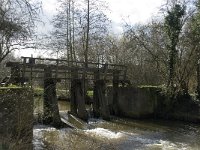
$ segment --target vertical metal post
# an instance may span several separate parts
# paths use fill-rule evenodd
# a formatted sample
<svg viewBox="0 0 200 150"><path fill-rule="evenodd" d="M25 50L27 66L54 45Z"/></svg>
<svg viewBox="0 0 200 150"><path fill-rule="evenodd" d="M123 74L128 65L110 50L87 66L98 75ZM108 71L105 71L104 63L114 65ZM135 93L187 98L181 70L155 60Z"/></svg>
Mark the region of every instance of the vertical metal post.
<svg viewBox="0 0 200 150"><path fill-rule="evenodd" d="M22 86L24 86L25 75L26 67L26 60L28 59L24 58L23 59L23 64L22 75L22 79L23 81L21 83Z"/></svg>
<svg viewBox="0 0 200 150"><path fill-rule="evenodd" d="M32 60L31 61L31 82L30 80L31 86L31 90L33 87L33 83L32 79L33 69L32 69L34 61ZM33 55L31 53L31 60L32 58L33 60Z"/></svg>

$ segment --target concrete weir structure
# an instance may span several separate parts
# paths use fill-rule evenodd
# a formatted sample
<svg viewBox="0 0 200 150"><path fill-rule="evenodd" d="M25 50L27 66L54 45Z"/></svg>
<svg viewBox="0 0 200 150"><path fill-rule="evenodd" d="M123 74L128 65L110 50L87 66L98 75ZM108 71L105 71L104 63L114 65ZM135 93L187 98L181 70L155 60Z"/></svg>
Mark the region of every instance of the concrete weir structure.
<svg viewBox="0 0 200 150"><path fill-rule="evenodd" d="M84 62L73 62L66 60L58 59L40 58L22 57L22 63L18 62L8 62L6 67L11 67L13 74L11 74L11 79L16 80L20 79L22 86L23 84L24 78L29 78L31 84L32 83L39 78L44 80L44 109L43 120L45 124L50 124L56 127L63 126L59 124L62 124L60 119L56 95L56 84L62 80L68 80L71 86L69 90L71 95L70 108L70 114L71 114L83 120L87 121L88 117L85 105L85 94L87 89L86 85L86 81L92 81L93 85L93 103L92 107L94 117L101 117L106 120L110 120L110 115L130 117L138 118L152 115L156 107L156 98L152 98L152 93L146 89L136 88L128 86L129 84L126 78L127 67L123 65L93 63L91 62L87 64L87 68ZM107 83L113 86L111 91L107 91ZM20 71L20 74L16 73Z"/></svg>
<svg viewBox="0 0 200 150"><path fill-rule="evenodd" d="M0 149L19 150L32 150L33 128L33 98L31 90L26 88L0 88Z"/></svg>
<svg viewBox="0 0 200 150"><path fill-rule="evenodd" d="M126 117L135 118L143 118L153 116L157 107L157 98L158 94L156 94L156 89L150 88L146 88L128 87L117 87L119 88L114 90L116 90L114 93L114 91L111 87L108 91L108 95L107 95L109 103L110 111L117 115ZM116 113L116 108L113 108L113 103L114 105L117 101L117 111ZM117 93L117 97L116 98L115 93Z"/></svg>
<svg viewBox="0 0 200 150"><path fill-rule="evenodd" d="M113 83L114 89L118 87L120 82L126 83L126 77L127 67L123 65L105 63L105 64L90 62L84 63L86 62L71 61L64 59L38 58L26 57L22 57L22 62L8 62L6 65L11 68L11 81L17 84L24 86L25 79L29 79L30 87L34 83L33 80L42 79L44 82L44 105L43 122L57 127L62 126L59 114L57 98L56 97L56 84L64 79L65 83L68 79L69 87L65 89L70 91L71 100L70 103L70 114L75 116L83 120L87 121L89 116L86 110L85 103L86 95L88 88L87 86L88 82L93 84L94 91L93 114L97 117L101 117L104 119L109 120L110 116L106 94L106 83L109 82Z"/></svg>
<svg viewBox="0 0 200 150"><path fill-rule="evenodd" d="M152 86L146 86L142 87L118 87L117 89L111 88L108 89L108 94L107 94L109 106L109 109L112 115L123 117L142 119L148 118L149 119L156 119L154 118L177 120L191 122L196 122L194 123L200 122L200 106L198 102L193 99L190 95L177 95L175 98L171 99L170 97L163 93L161 88ZM117 93L117 96L114 94Z"/></svg>

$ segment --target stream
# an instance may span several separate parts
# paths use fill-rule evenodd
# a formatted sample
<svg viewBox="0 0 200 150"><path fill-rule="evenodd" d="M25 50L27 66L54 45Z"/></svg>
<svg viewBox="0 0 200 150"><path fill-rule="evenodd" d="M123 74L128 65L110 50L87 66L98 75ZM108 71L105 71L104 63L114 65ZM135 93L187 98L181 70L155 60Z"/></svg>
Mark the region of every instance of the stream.
<svg viewBox="0 0 200 150"><path fill-rule="evenodd" d="M141 120L125 119L117 118L110 121L107 121L99 119L90 119L88 123L94 128L88 129L76 129L64 128L59 130L49 126L39 125L35 125L33 132L34 137L33 142L34 150L113 150L177 150L200 150L200 125L180 122L171 121L149 120ZM69 103L65 102L59 102L59 108L61 112L66 112L69 108Z"/></svg>

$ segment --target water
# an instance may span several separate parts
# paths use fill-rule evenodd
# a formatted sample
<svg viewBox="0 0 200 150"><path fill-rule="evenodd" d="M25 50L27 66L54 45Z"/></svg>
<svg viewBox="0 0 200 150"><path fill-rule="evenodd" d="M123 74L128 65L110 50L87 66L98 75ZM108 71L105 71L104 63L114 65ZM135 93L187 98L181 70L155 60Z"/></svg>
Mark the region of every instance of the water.
<svg viewBox="0 0 200 150"><path fill-rule="evenodd" d="M52 150L109 150L146 150L200 150L200 125L190 124L181 122L163 121L152 121L154 120L143 121L127 119L120 119L118 118L111 121L106 121L102 120L92 119L88 123L95 128L82 130L78 129L62 129L58 130L49 126L37 125L34 126L34 138L33 142L35 150L41 150L45 149ZM67 111L65 110L69 108L66 102L60 102L59 107L62 111Z"/></svg>

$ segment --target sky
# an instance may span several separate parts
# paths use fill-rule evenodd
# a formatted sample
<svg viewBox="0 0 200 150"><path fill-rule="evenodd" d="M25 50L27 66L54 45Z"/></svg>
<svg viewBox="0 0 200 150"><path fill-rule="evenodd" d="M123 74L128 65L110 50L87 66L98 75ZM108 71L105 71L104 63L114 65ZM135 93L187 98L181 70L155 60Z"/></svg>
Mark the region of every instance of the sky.
<svg viewBox="0 0 200 150"><path fill-rule="evenodd" d="M124 23L133 24L144 23L150 21L150 19L154 16L159 13L160 8L164 3L165 0L105 0L108 4L110 10L107 14L108 18L112 21L113 31L115 33L122 33L123 29L122 27ZM57 0L42 0L43 10L43 14L42 12L41 17L43 20L44 24L39 24L38 31L42 33L43 32L44 33L51 29L50 22L52 18L56 13L56 8L58 7L57 2ZM18 55L29 56L33 54L35 58L35 54L36 55L34 51L27 51L26 49L26 52L22 51L17 52Z"/></svg>
<svg viewBox="0 0 200 150"><path fill-rule="evenodd" d="M150 19L151 17L152 16L157 14L158 13L161 6L164 2L166 0L103 0L107 2L110 10L110 12L106 14L113 23L115 29L117 29L117 32L122 32L122 28L121 27L122 23L126 23L125 22L133 24L138 23L144 23ZM43 14L46 18L47 20L51 20L52 16L55 14L56 14L57 1L55 0L42 0L43 6Z"/></svg>
<svg viewBox="0 0 200 150"><path fill-rule="evenodd" d="M164 0L108 0L111 11L112 12L108 15L111 20L113 21L116 26L115 27L117 30L122 32L122 24L126 22L127 23L131 24L144 23L150 20L152 16L156 15L159 12L160 8L164 2Z"/></svg>

